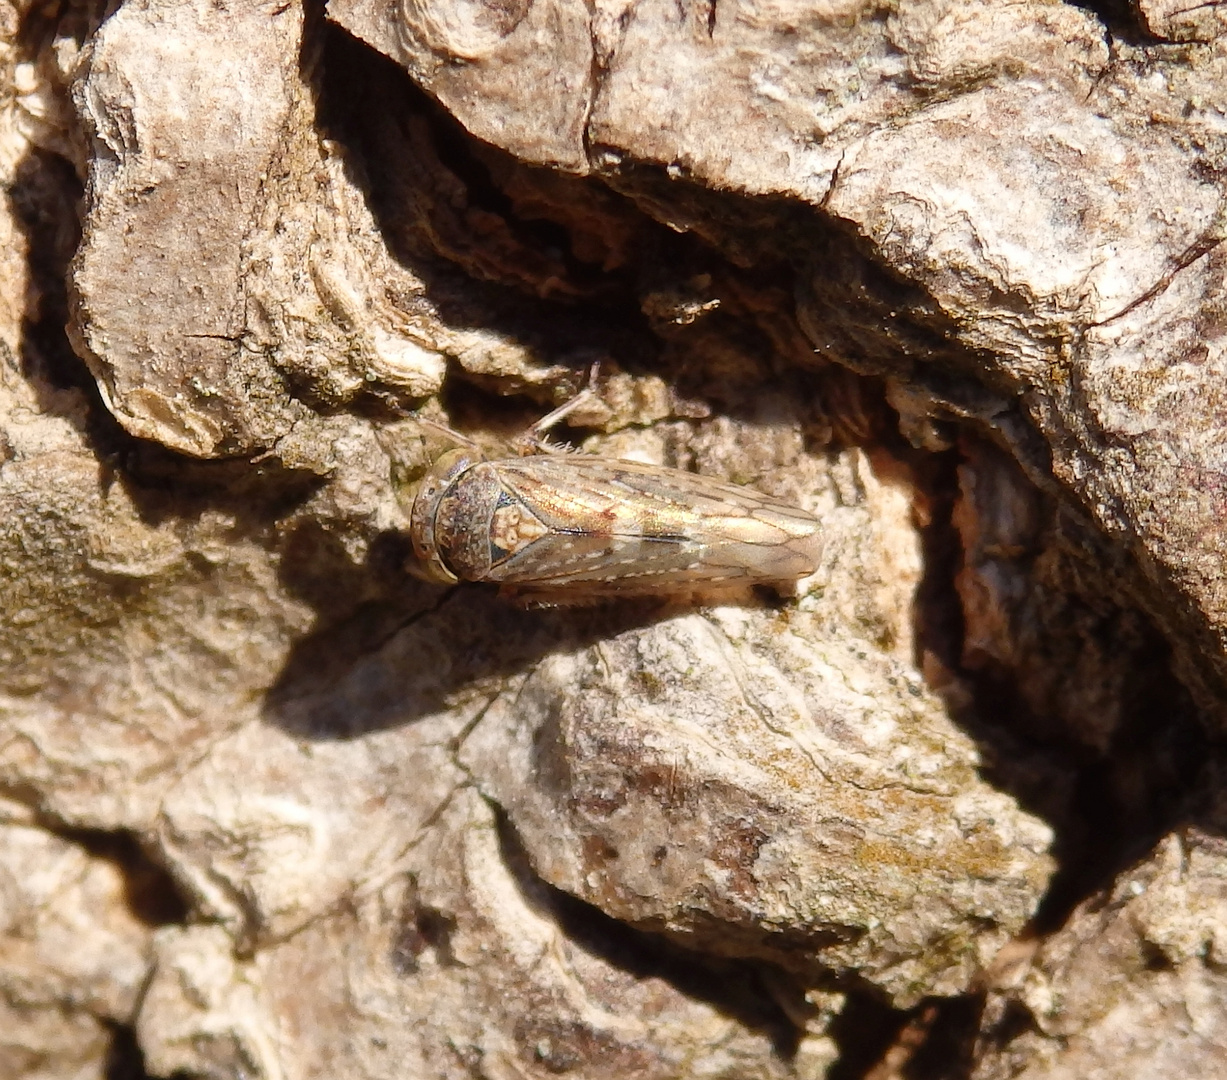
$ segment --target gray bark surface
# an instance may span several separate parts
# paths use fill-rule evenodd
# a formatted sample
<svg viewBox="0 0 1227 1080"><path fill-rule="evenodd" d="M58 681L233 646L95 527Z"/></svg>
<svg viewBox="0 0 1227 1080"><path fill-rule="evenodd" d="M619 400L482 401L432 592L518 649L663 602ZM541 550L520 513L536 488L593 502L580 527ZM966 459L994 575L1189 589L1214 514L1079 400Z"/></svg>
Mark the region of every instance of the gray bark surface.
<svg viewBox="0 0 1227 1080"><path fill-rule="evenodd" d="M1222 736L1227 715L1227 480L1223 244L1227 46L1219 7L1142 2L1111 14L1049 2L841 3L335 0L329 5L128 3L0 12L0 757L0 1075L34 1078L719 1077L1206 1077L1224 1069ZM600 373L562 432L584 451L689 469L788 499L822 519L819 565L793 595L712 606L686 599L524 610L475 585L445 590L409 574L408 506L448 424L496 456L546 411L576 395L595 361Z"/></svg>

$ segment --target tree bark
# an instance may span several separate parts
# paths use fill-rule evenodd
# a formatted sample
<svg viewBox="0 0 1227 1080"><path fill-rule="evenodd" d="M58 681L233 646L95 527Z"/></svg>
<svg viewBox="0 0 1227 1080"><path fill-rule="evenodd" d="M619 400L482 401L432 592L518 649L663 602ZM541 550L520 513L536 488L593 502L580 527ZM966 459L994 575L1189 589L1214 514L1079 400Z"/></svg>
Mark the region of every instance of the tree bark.
<svg viewBox="0 0 1227 1080"><path fill-rule="evenodd" d="M339 0L317 5L130 0L122 5L0 10L4 207L0 214L0 945L0 1074L16 1077L757 1077L1207 1077L1227 1064L1222 736L1227 715L1227 367L1223 241L1227 46L1219 8L1145 2L1100 10L1049 3L620 3ZM819 566L792 595L707 605L682 598L525 610L474 584L445 588L414 578L407 508L447 426L497 458L544 413L578 393L595 362L598 374L561 433L584 452L629 457L750 485L821 517Z"/></svg>

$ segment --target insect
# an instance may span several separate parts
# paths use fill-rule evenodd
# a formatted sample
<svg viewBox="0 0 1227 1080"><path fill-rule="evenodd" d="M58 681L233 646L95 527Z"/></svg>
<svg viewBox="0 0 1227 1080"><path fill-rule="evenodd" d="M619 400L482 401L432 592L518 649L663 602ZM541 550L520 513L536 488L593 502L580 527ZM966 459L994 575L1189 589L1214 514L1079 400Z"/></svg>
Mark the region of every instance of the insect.
<svg viewBox="0 0 1227 1080"><path fill-rule="evenodd" d="M503 594L542 604L566 604L658 593L728 593L756 584L790 585L815 570L820 522L806 511L752 489L661 466L570 452L549 451L513 458L489 458L468 445L441 454L423 477L411 509L410 535L423 575L437 582L479 581L500 584Z"/></svg>

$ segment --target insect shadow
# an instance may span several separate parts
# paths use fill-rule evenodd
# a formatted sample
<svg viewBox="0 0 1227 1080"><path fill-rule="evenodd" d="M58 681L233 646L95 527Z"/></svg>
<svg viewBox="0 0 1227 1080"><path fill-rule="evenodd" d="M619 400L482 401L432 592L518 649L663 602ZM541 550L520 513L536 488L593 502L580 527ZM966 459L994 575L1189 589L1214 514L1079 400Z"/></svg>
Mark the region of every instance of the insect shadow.
<svg viewBox="0 0 1227 1080"><path fill-rule="evenodd" d="M300 639L293 647L277 681L264 700L264 720L298 736L318 740L357 738L367 733L416 722L447 709L489 699L519 673L530 671L542 658L556 651L581 649L631 628L642 627L676 613L678 607L655 600L631 601L593 607L525 609L507 603L488 585L463 585L447 589L408 579L396 597L359 602L350 612Z"/></svg>

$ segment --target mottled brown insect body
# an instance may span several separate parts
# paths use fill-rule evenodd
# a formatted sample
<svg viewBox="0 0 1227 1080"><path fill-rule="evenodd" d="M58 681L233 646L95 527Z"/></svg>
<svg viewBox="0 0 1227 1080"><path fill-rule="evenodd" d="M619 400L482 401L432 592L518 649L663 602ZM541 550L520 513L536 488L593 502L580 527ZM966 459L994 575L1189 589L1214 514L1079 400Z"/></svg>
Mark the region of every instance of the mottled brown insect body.
<svg viewBox="0 0 1227 1080"><path fill-rule="evenodd" d="M437 582L484 581L500 584L507 591L560 604L620 595L727 590L758 583L788 584L814 571L819 522L810 513L750 489L659 466L579 454L551 453L490 461L467 447L442 454L423 479L411 510L411 537L424 574Z"/></svg>

